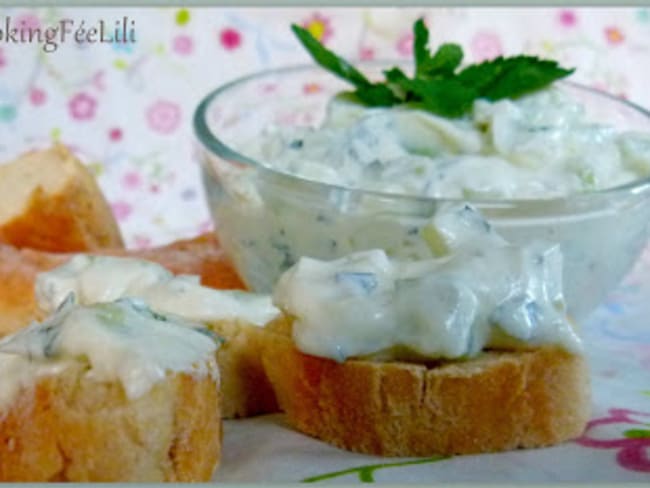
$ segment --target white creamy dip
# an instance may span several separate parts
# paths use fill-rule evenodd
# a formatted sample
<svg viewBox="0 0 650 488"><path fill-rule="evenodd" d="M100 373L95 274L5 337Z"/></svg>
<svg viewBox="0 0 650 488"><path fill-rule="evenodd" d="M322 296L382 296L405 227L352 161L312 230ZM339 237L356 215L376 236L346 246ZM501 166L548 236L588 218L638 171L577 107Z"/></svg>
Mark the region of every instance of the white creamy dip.
<svg viewBox="0 0 650 488"><path fill-rule="evenodd" d="M74 293L80 304L108 302L124 297L134 297L144 301L153 309L162 313L172 314L191 320L205 322L233 319L239 319L261 327L280 313L268 296L233 290L218 290L201 286L199 276L182 275L176 276L159 264L134 258L83 255L79 254L63 265L37 276L35 288L38 305L48 312L56 309L69 293Z"/></svg>
<svg viewBox="0 0 650 488"><path fill-rule="evenodd" d="M217 381L218 370L215 361L216 341L208 331L188 322L179 322L153 312L142 302L128 299L88 306L74 304L73 294L51 317L41 323L35 323L0 341L0 409L9 404L20 389L32 386L40 376L57 374L76 361L87 361L89 368L85 374L98 381L120 381L129 398L136 398L146 393L154 385L163 380L168 372L185 372L198 375L210 374Z"/></svg>
<svg viewBox="0 0 650 488"><path fill-rule="evenodd" d="M390 258L398 260L424 260L434 257L422 239L421 231L445 196L475 203L494 227L512 244L519 245L537 239L561 244L564 274L564 293L570 315L579 320L586 318L631 268L647 241L649 193L645 178L650 174L650 134L625 130L648 131L648 118L640 109L584 88L564 83L515 100L477 101L466 117L448 120L407 106L369 109L336 96L341 85L319 76L310 70L291 72L272 99L254 99L261 107L243 110L240 104L224 98L208 123L223 142L257 164L248 164L219 151L205 150L204 176L210 209L220 231L220 241L249 289L269 293L281 274L297 262L302 255L327 261L368 249L383 249ZM321 84L323 91L303 97L299 89L312 77ZM594 191L632 181L636 184L613 191ZM256 90L257 80L245 83ZM320 185L314 181L332 183L339 186Z"/></svg>
<svg viewBox="0 0 650 488"><path fill-rule="evenodd" d="M559 89L549 88L515 100L476 101L470 114L464 118L450 119L407 107L369 108L335 97L330 104L326 118L319 128L270 126L253 140L247 141L243 153L275 169L309 179L352 188L439 198L548 198L620 185L650 174L650 134L616 131L610 126L596 124L589 120L582 105Z"/></svg>
<svg viewBox="0 0 650 488"><path fill-rule="evenodd" d="M438 212L424 234L431 246L447 253L443 257L417 261L400 261L389 259L383 250L362 251L329 262L303 257L280 278L274 293L274 301L281 309L294 318L293 337L298 348L306 353L342 361L347 358L374 355L395 359L424 358L454 358L474 355L487 347L557 345L573 352L581 351L581 341L568 320L562 292L562 258L558 246L537 242L521 247L512 246L495 233L484 219L470 206L451 206Z"/></svg>

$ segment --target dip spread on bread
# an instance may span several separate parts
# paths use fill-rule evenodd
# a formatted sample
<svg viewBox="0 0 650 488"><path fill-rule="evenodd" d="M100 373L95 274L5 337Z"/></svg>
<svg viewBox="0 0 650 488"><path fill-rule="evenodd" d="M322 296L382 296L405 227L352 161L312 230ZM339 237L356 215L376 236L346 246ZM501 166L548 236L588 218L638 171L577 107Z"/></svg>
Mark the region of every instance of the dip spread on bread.
<svg viewBox="0 0 650 488"><path fill-rule="evenodd" d="M234 290L218 290L200 285L199 276L185 275L176 276L159 264L135 258L84 255L78 254L65 264L50 271L38 275L36 282L36 295L40 307L49 311L56 309L69 293L73 292L81 304L108 302L124 297L134 297L142 300L157 312L172 314L196 321L207 322L228 319L237 319L261 326L279 314L279 310L274 307L268 295L260 295Z"/></svg>
<svg viewBox="0 0 650 488"><path fill-rule="evenodd" d="M433 251L443 255L438 258L409 262L392 260L381 250L362 251L330 262L303 258L281 277L274 293L274 302L293 319L293 339L301 352L342 361L350 357L375 356L390 359L455 358L474 355L487 347L525 347L554 344L573 352L581 351L581 343L566 315L562 289L562 258L558 246L540 242L521 247L511 245L494 232L486 221L470 205L447 207L438 212L423 234Z"/></svg>
<svg viewBox="0 0 650 488"><path fill-rule="evenodd" d="M74 298L71 294L57 311L42 323L34 323L0 342L0 370L2 374L0 385L0 407L9 404L20 390L32 386L39 377L58 373L75 361L88 361L88 374L98 381L120 381L129 398L136 398L148 392L154 384L165 379L167 372L185 372L198 375L215 374L218 369L207 365L213 363L217 344L208 331L195 325L155 313L141 301L128 299L88 306L74 304Z"/></svg>

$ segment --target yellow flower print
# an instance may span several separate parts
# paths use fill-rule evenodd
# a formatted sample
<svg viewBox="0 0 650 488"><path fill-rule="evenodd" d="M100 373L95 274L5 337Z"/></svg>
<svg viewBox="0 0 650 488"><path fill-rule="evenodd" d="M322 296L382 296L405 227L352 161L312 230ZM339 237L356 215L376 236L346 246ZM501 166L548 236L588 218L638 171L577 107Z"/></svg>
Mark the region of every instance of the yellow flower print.
<svg viewBox="0 0 650 488"><path fill-rule="evenodd" d="M324 44L332 36L333 32L331 25L330 19L316 12L302 23L302 26L306 29L317 39Z"/></svg>

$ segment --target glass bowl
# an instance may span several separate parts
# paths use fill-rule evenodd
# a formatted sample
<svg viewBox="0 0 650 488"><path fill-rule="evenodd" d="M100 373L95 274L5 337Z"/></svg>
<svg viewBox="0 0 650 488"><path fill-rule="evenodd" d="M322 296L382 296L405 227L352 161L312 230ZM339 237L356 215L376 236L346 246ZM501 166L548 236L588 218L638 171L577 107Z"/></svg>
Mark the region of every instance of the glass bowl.
<svg viewBox="0 0 650 488"><path fill-rule="evenodd" d="M350 87L319 67L311 65L271 70L236 80L213 91L202 100L194 115L194 124L207 199L221 243L247 285L254 291L269 292L279 276L301 256L331 259L359 250L382 248L395 258L414 259L431 257L430 250L418 235L420 227L429 220L439 206L454 200L409 196L352 189L304 179L271 169L245 156L246 141L269 125L318 125L324 116L327 102L333 94ZM564 258L564 289L569 311L575 318L582 319L601 302L631 268L646 244L650 211L650 179L642 179L616 188L575 194L561 198L530 200L470 200L506 239L520 244L537 238L560 243ZM563 82L562 87L585 105L589 118L617 127L650 132L650 113L631 103L592 89ZM372 74L389 65L372 63L361 67L363 71Z"/></svg>

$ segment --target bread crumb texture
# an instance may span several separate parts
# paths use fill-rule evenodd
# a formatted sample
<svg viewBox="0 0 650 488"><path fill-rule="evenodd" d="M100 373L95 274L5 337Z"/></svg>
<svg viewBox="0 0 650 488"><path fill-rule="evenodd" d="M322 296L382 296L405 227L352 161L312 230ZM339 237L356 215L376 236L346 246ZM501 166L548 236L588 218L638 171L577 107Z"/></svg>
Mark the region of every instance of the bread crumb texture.
<svg viewBox="0 0 650 488"><path fill-rule="evenodd" d="M128 400L120 383L100 383L92 379L81 362L76 362L61 374L42 377L35 386L20 393L8 411L3 412L0 418L0 481L73 481L80 482L103 481L153 482L162 481L209 481L220 459L222 430L219 408L220 402L218 386L209 376L199 378L183 373L169 375L166 380L157 384L146 394L136 399Z"/></svg>

